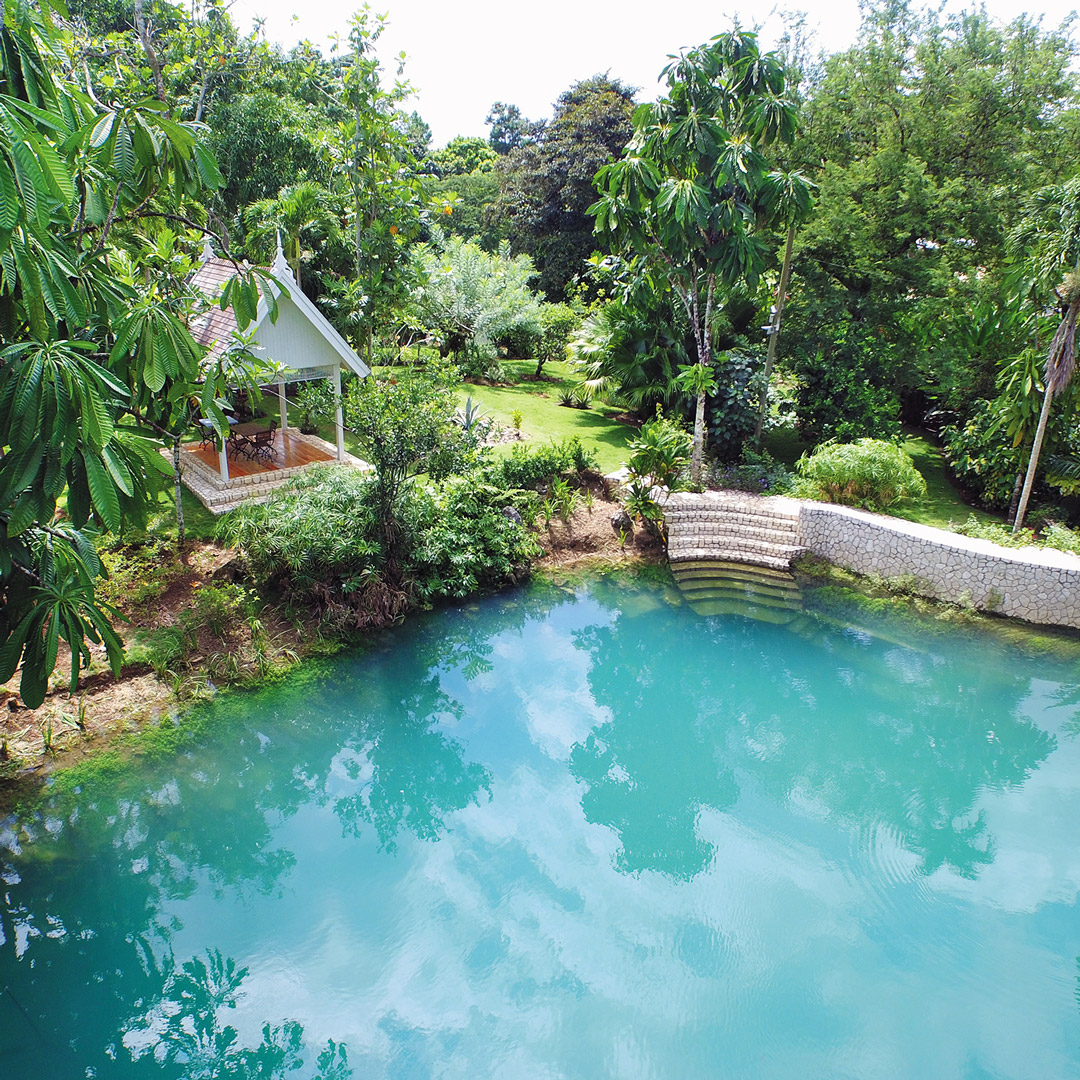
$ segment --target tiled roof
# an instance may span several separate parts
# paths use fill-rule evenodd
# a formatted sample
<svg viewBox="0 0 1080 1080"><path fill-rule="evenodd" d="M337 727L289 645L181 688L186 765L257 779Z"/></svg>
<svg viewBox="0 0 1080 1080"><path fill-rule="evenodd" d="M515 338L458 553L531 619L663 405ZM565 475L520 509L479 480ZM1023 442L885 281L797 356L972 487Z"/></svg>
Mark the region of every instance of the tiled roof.
<svg viewBox="0 0 1080 1080"><path fill-rule="evenodd" d="M208 364L216 361L229 346L237 326L235 315L231 306L223 310L218 306L218 300L225 284L237 274L237 266L230 260L214 257L206 260L191 278L191 286L206 298L210 305L206 310L190 317L189 329L195 341L207 349L203 363Z"/></svg>

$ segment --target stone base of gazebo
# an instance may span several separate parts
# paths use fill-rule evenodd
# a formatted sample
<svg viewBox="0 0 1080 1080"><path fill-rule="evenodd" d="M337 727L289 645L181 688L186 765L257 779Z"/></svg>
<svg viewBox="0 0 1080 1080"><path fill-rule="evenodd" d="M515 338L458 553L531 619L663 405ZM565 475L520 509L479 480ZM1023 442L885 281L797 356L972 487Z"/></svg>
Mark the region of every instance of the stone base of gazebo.
<svg viewBox="0 0 1080 1080"><path fill-rule="evenodd" d="M184 484L206 508L215 514L222 514L242 503L263 503L277 490L285 486L292 477L317 464L332 464L337 462L337 447L316 436L303 434L291 428L285 433L279 432L275 441L276 454L267 462L239 462L238 475L230 475L228 481L222 478L218 469L217 451L203 450L195 443L184 446L181 452L181 477ZM368 471L371 466L346 452L342 465ZM171 463L171 450L161 451Z"/></svg>

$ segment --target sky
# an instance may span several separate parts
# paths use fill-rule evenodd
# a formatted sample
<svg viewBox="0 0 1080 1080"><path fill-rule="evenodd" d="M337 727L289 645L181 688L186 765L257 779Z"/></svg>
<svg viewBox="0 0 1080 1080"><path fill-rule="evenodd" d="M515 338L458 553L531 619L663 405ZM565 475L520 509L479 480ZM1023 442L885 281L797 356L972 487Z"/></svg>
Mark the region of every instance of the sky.
<svg viewBox="0 0 1080 1080"><path fill-rule="evenodd" d="M724 9L711 0L628 0L615 4L562 0L528 4L504 0L458 0L454 3L419 0L374 0L373 9L389 15L389 26L378 47L388 74L396 67L394 59L403 50L407 55L404 74L417 90L411 105L433 129L433 146L441 146L456 135L487 135L485 117L496 99L515 105L531 120L550 117L554 100L576 81L604 71L641 90L642 101L657 94L657 79L669 55L684 47L694 46L731 27L736 17L744 27L760 23L763 44L772 46L784 31L784 9L763 4ZM267 37L288 47L305 38L327 49L331 34L347 38L349 19L361 0L235 0L231 13L240 30L248 31L254 18L264 18ZM858 25L858 0L796 0L787 11L803 10L817 47L833 53L854 43ZM1043 19L1044 28L1056 28L1073 9L1076 0L985 0L989 15L1006 23L1024 12ZM972 5L949 0L947 10L961 10Z"/></svg>

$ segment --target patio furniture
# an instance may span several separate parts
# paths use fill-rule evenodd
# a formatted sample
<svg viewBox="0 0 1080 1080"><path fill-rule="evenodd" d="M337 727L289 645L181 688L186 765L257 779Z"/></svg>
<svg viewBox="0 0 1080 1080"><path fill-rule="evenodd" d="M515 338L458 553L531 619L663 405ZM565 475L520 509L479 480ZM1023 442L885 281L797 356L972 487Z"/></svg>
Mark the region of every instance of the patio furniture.
<svg viewBox="0 0 1080 1080"><path fill-rule="evenodd" d="M199 418L196 425L200 440L200 449L217 449L217 436L211 420L206 418ZM238 422L235 417L226 415L226 419L230 426L230 431Z"/></svg>
<svg viewBox="0 0 1080 1080"><path fill-rule="evenodd" d="M279 423L274 419L269 428L255 433L250 442L249 457L263 461L268 461L278 453L274 445L275 434Z"/></svg>
<svg viewBox="0 0 1080 1080"><path fill-rule="evenodd" d="M251 423L239 424L231 429L229 441L235 457L246 457L254 460L269 461L277 452L273 444L278 424L275 419L268 428L259 423Z"/></svg>

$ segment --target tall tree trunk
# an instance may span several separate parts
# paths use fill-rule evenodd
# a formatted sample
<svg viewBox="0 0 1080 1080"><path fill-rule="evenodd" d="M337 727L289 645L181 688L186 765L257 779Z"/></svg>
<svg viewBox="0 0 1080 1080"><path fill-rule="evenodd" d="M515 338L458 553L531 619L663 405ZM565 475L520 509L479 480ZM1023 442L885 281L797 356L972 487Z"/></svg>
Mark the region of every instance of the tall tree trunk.
<svg viewBox="0 0 1080 1080"><path fill-rule="evenodd" d="M1013 525L1014 536L1022 526L1034 481L1035 472L1041 451L1053 398L1066 389L1073 376L1076 358L1076 330L1080 312L1080 296L1073 295L1069 300L1067 309L1050 345L1044 378L1045 392L1038 425L1034 438L1023 490Z"/></svg>
<svg viewBox="0 0 1080 1080"><path fill-rule="evenodd" d="M173 455L174 489L177 523L178 547L183 548L186 538L185 525L182 498L182 492L180 458L181 436L176 433L173 437Z"/></svg>
<svg viewBox="0 0 1080 1080"><path fill-rule="evenodd" d="M1025 475L1024 471L1019 471L1016 476L1012 495L1011 497L1006 520L1011 524L1015 522Z"/></svg>
<svg viewBox="0 0 1080 1080"><path fill-rule="evenodd" d="M154 78L158 99L163 103L167 103L167 99L161 69L161 64L153 45L144 12L144 0L134 0L134 17L135 27L141 42Z"/></svg>
<svg viewBox="0 0 1080 1080"><path fill-rule="evenodd" d="M695 489L700 488L703 461L704 429L706 394L704 388L697 394L691 463L691 482Z"/></svg>
<svg viewBox="0 0 1080 1080"><path fill-rule="evenodd" d="M768 392L770 379L778 348L778 343L782 317L790 275L793 245L795 230L794 225L790 225L788 230L785 251L776 302L770 327L767 355L759 414L754 433L754 441L756 446L760 445L768 404Z"/></svg>
<svg viewBox="0 0 1080 1080"><path fill-rule="evenodd" d="M1021 529L1025 517L1048 421L1053 394L1049 386L1044 393L1044 398L1038 424L1034 438L1023 488L1013 523L1012 532L1014 536Z"/></svg>

